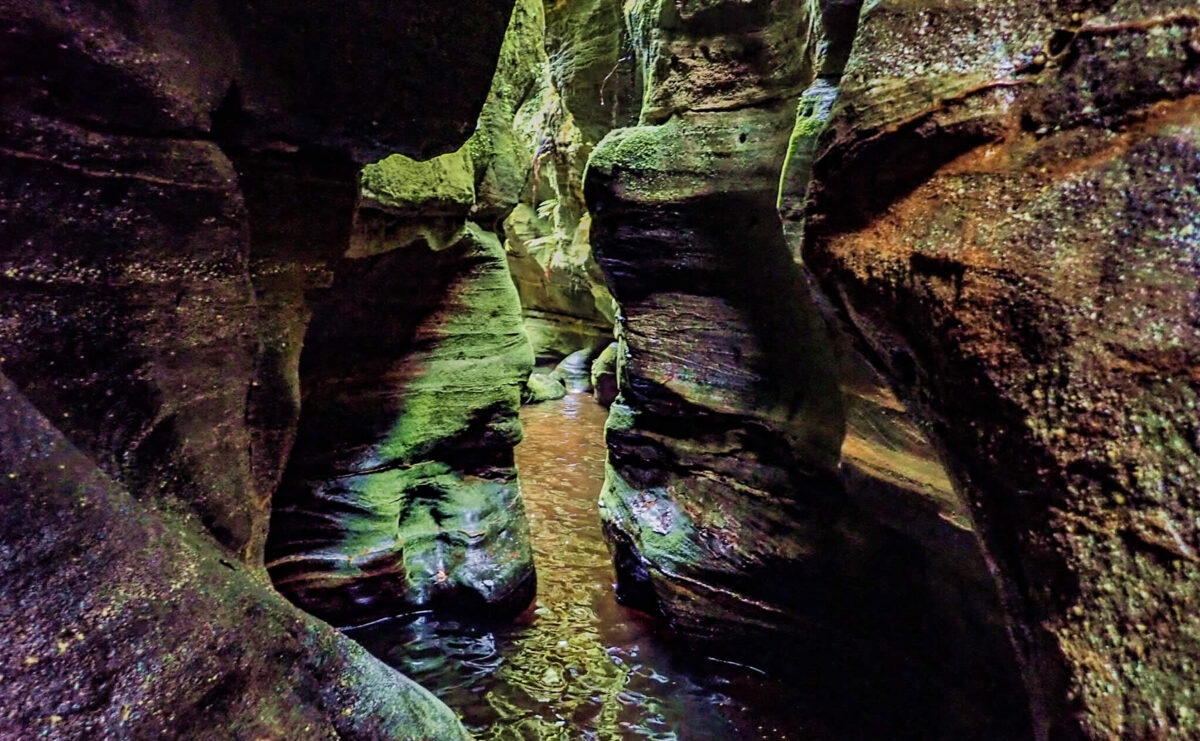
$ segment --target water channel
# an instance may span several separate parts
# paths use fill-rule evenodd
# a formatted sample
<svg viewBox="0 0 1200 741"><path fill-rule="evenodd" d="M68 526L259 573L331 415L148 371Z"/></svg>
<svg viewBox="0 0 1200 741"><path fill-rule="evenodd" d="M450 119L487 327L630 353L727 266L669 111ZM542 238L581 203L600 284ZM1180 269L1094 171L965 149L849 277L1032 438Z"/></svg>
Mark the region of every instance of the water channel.
<svg viewBox="0 0 1200 741"><path fill-rule="evenodd" d="M618 739L637 738L693 740L784 739L813 738L796 722L787 686L747 668L722 664L678 643L657 620L617 604L614 597L612 565L602 537L597 508L605 457L602 431L607 411L586 394L572 394L558 401L526 406L521 413L526 439L515 451L530 523L539 583L537 600L517 621L500 626L481 626L427 617L376 624L350 633L358 642L432 691L459 714L478 739Z"/></svg>

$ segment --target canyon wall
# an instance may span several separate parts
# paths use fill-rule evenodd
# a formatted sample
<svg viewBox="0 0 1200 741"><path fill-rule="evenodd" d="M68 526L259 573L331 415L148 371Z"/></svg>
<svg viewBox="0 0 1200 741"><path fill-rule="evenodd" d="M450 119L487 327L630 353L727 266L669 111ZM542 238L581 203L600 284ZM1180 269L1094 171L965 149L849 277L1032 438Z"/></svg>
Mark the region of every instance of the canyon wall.
<svg viewBox="0 0 1200 741"><path fill-rule="evenodd" d="M808 207L791 213L793 230L804 232L803 259L876 360L930 422L957 485L967 498L998 572L1040 738L1190 737L1197 734L1198 622L1196 499L1200 454L1195 417L1197 396L1200 180L1197 95L1200 91L1200 18L1193 3L1164 0L1111 0L1104 2L883 2L868 3L827 132L818 141Z"/></svg>
<svg viewBox="0 0 1200 741"><path fill-rule="evenodd" d="M526 96L506 120L513 136L524 144L524 176L515 206L502 220L510 269L522 299L526 331L540 362L556 361L580 349L595 351L611 343L614 314L612 299L590 246L590 219L584 203L582 180L587 159L596 143L612 128L636 119L636 83L633 77L634 65L617 0L586 0L546 4L536 50L519 57L518 69L533 69L536 74L525 84Z"/></svg>
<svg viewBox="0 0 1200 741"><path fill-rule="evenodd" d="M340 625L354 625L418 609L483 613L520 611L533 599L535 582L526 521L511 451L522 435L517 417L522 386L534 362L521 325L521 309L498 237L465 219L473 197L469 159L455 152L421 163L397 155L367 168L349 250L342 259L326 264L326 282L304 293L311 315L298 370L303 396L295 444L274 503L267 551L268 567L277 588L308 611Z"/></svg>
<svg viewBox="0 0 1200 741"><path fill-rule="evenodd" d="M0 288L0 363L11 384L5 387L6 584L2 607L5 624L24 627L3 649L5 728L84 737L103 726L139 735L169 735L197 724L228 734L461 737L461 729L441 705L275 595L262 570L270 503L296 433L302 389L301 356L309 316L322 317L306 293L331 286L351 241L359 165L395 152L427 157L455 149L469 137L486 94L512 3L481 1L441 9L414 2L356 4L350 7L305 3L162 2L45 4L0 2L5 24L0 62ZM449 73L457 81L449 93L441 83ZM136 665L148 675L125 676Z"/></svg>
<svg viewBox="0 0 1200 741"><path fill-rule="evenodd" d="M727 656L767 664L828 696L850 732L890 733L916 724L934 737L1011 737L1028 733L1027 710L998 595L966 509L921 426L841 327L829 325L830 311L794 258L795 230L785 233L778 214L781 171L803 165L796 144L796 106L810 104L816 85L833 85L849 50L858 8L854 3L762 2L677 3L648 0L625 6L644 86L639 126L614 130L601 141L590 158L585 186L595 253L618 303L619 395L608 423L609 468L600 504L623 601L662 614L674 629ZM868 709L853 698L874 697Z"/></svg>

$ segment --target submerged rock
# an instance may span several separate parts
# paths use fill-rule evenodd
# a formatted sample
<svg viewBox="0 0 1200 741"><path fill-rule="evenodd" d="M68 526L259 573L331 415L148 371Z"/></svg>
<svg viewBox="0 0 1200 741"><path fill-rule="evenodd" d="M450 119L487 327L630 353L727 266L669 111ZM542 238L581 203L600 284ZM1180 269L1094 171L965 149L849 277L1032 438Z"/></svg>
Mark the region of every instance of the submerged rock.
<svg viewBox="0 0 1200 741"><path fill-rule="evenodd" d="M551 373L552 377L560 381L570 393L586 393L592 391L591 376L591 364L596 353L589 349L582 349L572 353L562 360Z"/></svg>
<svg viewBox="0 0 1200 741"><path fill-rule="evenodd" d="M531 373L526 383L524 398L525 403L537 403L560 399L567 395L567 390L563 383L549 374L535 371Z"/></svg>

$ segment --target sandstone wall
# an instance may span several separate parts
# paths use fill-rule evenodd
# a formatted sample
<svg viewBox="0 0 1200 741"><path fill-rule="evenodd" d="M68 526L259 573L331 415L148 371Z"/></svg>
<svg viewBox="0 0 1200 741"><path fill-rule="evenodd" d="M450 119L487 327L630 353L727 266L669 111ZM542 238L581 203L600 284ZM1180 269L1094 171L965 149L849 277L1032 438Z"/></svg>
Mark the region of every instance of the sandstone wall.
<svg viewBox="0 0 1200 741"><path fill-rule="evenodd" d="M1197 336L1198 74L1197 14L1194 3L1169 1L917 3L868 2L829 128L818 145L802 255L838 308L930 421L958 486L966 493L1001 582L1041 737L1141 738L1196 735L1193 689L1197 682L1196 479L1199 462L1195 423Z"/></svg>
<svg viewBox="0 0 1200 741"><path fill-rule="evenodd" d="M300 396L299 361L309 310L304 292L329 280L323 272L349 248L359 165L396 151L425 156L456 149L470 134L486 93L512 3L486 1L442 7L419 3L196 2L38 3L6 0L0 64L0 364L10 380L3 407L15 427L6 436L6 557L5 625L23 625L22 637L5 645L5 728L86 737L124 722L137 735L170 735L194 724L210 724L216 735L260 730L270 735L431 735L462 736L443 707L273 595L261 569L270 503L294 434ZM72 448L65 480L33 453L61 432L55 450ZM75 620L83 640L59 633ZM446 74L457 80L450 94L442 87ZM362 682L348 690L334 675Z"/></svg>

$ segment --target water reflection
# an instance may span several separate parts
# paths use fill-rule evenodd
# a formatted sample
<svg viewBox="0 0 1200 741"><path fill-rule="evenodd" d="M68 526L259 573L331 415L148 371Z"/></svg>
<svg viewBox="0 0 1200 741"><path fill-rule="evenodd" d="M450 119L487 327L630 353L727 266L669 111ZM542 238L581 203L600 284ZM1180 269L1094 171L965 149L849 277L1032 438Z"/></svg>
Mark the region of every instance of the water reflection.
<svg viewBox="0 0 1200 741"><path fill-rule="evenodd" d="M371 651L433 691L461 715L469 729L480 739L780 739L805 737L789 717L786 688L747 671L711 662L677 645L656 621L615 603L611 563L602 538L596 504L603 476L603 427L606 411L586 395L570 395L558 401L525 407L522 414L526 440L517 448L517 461L531 526L540 590L535 604L515 622L500 626L481 626L423 616L408 621L378 624L350 633Z"/></svg>

